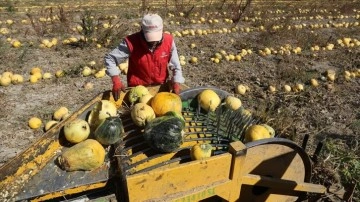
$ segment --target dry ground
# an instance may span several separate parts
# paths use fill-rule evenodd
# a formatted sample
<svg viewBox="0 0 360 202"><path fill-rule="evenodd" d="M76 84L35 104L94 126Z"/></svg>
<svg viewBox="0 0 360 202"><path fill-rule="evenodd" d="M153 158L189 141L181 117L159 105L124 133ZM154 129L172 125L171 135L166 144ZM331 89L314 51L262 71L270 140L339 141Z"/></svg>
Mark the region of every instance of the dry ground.
<svg viewBox="0 0 360 202"><path fill-rule="evenodd" d="M234 93L234 87L241 83L250 86L250 91L245 95L236 95L243 101L243 105L254 113L262 115L267 122L275 128L279 136L289 138L300 144L303 136L308 133L310 137L308 152L312 154L318 141L333 140L344 149L359 155L359 149L357 143L360 132L360 78L355 78L346 82L342 74L346 70L353 71L360 68L360 47L347 48L336 46L333 51L319 51L315 57L309 47L314 44L324 45L328 42L336 44L336 39L344 37L359 38L360 26L355 27L341 28L304 29L292 31L262 32L258 31L247 33L241 31L225 34L210 34L206 36L190 36L176 39L179 53L188 59L195 55L200 61L196 64L188 63L182 67L187 86L191 87L210 85ZM38 45L42 38L65 37L56 33L37 35L32 25L21 25L21 19L28 19L25 12L11 12L1 11L0 20L15 19L15 23L12 28L15 32L8 35L0 35L0 72L9 71L21 74L28 78L30 69L35 66L41 67L43 71L54 73L61 68L67 72L66 77L44 80L32 85L27 81L22 84L0 87L0 166L29 146L44 134L44 130L33 130L28 127L28 119L33 116L39 117L45 122L51 119L53 112L62 105L74 112L98 94L111 88L110 77L97 78L80 76L81 68L92 60L97 62L96 69L102 68L104 54L116 46L116 39L106 47L97 48L92 45L88 47L61 45L51 48L39 48ZM216 64L209 60L219 50L236 53L243 48L252 49L254 54L246 56L240 62L226 61ZM261 56L256 52L265 47L279 47L287 44L304 47L302 54ZM314 177L317 181L327 185L340 182L340 176L330 167L325 166L326 162L321 161ZM188 18L178 18L182 25L170 24L171 18L165 17L166 30L173 31L189 28L212 27L212 25L192 24L188 22ZM139 29L132 25L128 16L119 16L122 26L127 26L123 33L119 34L118 39ZM282 89L285 84L294 85L302 82L305 86L305 91L285 93ZM334 69L338 76L333 84L323 78L323 73L328 69ZM15 49L6 41L7 37L17 38L24 42L24 47ZM68 12L69 21L77 24L83 12ZM321 85L316 88L309 86L309 78L317 78ZM240 21L238 27L256 26L256 22ZM95 84L93 90L84 90L83 85L87 82ZM267 90L269 85L277 86L278 92L271 93ZM333 156L325 152L323 155L331 160ZM31 15L38 16L41 12L34 10ZM192 49L188 46L193 42L198 46ZM275 20L270 23L291 23ZM326 84L332 84L333 88L328 89ZM354 4L354 8L360 9L359 4ZM359 19L345 19L359 22ZM308 20L301 23L312 23ZM332 19L340 22L342 19ZM140 18L131 18L132 21ZM270 26L269 22L263 24ZM34 45L29 45L31 40ZM6 26L0 23L0 27Z"/></svg>

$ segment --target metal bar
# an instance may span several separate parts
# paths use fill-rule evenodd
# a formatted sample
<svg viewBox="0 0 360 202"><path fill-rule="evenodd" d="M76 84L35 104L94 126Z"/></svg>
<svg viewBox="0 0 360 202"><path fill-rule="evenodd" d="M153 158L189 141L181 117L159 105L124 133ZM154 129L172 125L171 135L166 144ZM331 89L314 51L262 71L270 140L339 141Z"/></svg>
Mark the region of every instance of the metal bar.
<svg viewBox="0 0 360 202"><path fill-rule="evenodd" d="M309 136L309 134L305 134L304 139L303 137L302 147L305 151L308 142Z"/></svg>
<svg viewBox="0 0 360 202"><path fill-rule="evenodd" d="M295 191L307 192L318 193L325 193L327 188L321 185L303 182L299 182L283 179L274 178L270 177L256 175L250 174L248 174L243 176L243 184L255 186L260 186L279 189L284 191L288 190Z"/></svg>
<svg viewBox="0 0 360 202"><path fill-rule="evenodd" d="M103 182L102 182L86 185L85 185L69 189L59 191L48 194L31 200L31 202L35 202L47 200L72 194L82 193L83 192L101 188L104 188L106 185L107 181Z"/></svg>
<svg viewBox="0 0 360 202"><path fill-rule="evenodd" d="M204 161L200 160L182 164L176 167L171 167L163 166L157 169L146 172L130 175L128 176L126 181L128 190L129 201L142 201L154 199L158 199L160 201L167 201L169 197L173 194L179 193L187 191L195 192L197 187L203 186L205 181L209 184L216 183L216 182L228 180L231 163L231 155L227 153L225 154L214 156Z"/></svg>
<svg viewBox="0 0 360 202"><path fill-rule="evenodd" d="M321 142L319 142L317 146L313 155L312 154L312 159L316 164L318 160L318 156L323 146L323 143Z"/></svg>
<svg viewBox="0 0 360 202"><path fill-rule="evenodd" d="M247 150L246 145L239 141L238 141L230 143L229 151L232 155L232 160L230 174L229 179L233 180L232 181L232 189L234 190L229 193L229 201L236 201L238 198L240 194L242 186L242 182L243 178L242 177L245 173L244 166L243 166L246 161Z"/></svg>

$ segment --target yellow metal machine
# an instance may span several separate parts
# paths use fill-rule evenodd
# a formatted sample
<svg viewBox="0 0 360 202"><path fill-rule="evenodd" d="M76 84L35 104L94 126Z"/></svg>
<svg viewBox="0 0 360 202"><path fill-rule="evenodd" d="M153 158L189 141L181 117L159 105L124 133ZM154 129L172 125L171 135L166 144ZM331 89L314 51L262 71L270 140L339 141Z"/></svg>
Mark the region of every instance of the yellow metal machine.
<svg viewBox="0 0 360 202"><path fill-rule="evenodd" d="M42 138L16 157L0 168L0 201L60 201L90 194L94 197L113 195L119 201L272 201L300 201L307 198L307 193L325 194L327 190L324 186L311 183L312 161L303 148L286 139L274 138L252 142L246 144L242 142L245 128L249 125L259 122L256 118L244 114L240 111L235 113L225 110L219 110L213 115L202 113L195 98L198 93L208 87L184 89L181 94L183 102L183 115L186 120L186 136L183 145L175 152L163 154L154 151L144 142L141 129L134 125L128 113L120 112L126 135L122 140L108 148L106 162L102 167L90 172L86 171L65 172L56 165L55 158L69 146L63 138L62 127L76 118L86 118L89 113L96 103L102 99L109 99L110 92L105 92L96 97L69 117L44 134ZM214 146L213 156L205 160L191 161L190 156L190 147L199 142L209 142ZM212 87L223 99L228 93ZM151 88L151 93L156 93L159 88ZM125 99L126 93L120 98Z"/></svg>

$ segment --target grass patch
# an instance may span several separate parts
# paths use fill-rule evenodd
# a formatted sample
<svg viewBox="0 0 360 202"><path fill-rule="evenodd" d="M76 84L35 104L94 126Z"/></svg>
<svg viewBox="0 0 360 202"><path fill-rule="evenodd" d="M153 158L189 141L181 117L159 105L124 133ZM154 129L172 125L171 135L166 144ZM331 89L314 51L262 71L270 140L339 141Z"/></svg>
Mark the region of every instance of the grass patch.
<svg viewBox="0 0 360 202"><path fill-rule="evenodd" d="M338 173L341 182L345 187L351 184L355 184L357 188L355 189L353 197L353 201L360 201L360 189L359 191L360 183L360 145L358 139L357 141L355 137L351 137L346 140L334 139L326 139L324 142L324 146L321 155L322 160L326 167L327 167L334 172Z"/></svg>

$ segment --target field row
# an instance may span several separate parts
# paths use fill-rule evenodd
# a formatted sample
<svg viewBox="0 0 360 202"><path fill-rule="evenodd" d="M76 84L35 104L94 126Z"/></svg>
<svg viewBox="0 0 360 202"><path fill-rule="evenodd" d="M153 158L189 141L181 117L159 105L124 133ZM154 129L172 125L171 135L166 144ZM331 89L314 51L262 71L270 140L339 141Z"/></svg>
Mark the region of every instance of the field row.
<svg viewBox="0 0 360 202"><path fill-rule="evenodd" d="M358 28L360 23L359 24L360 15L355 15L351 16L346 16L346 21L339 20L333 21L330 20L325 23L314 23L304 22L297 24L282 23L267 25L249 26L243 25L239 26L234 24L231 19L227 18L221 19L207 19L203 17L198 18L197 20L193 19L190 20L190 24L178 21L174 21L170 19L165 21L165 24L172 25L169 32L178 37L213 34L223 34L235 32L241 32L245 33L256 32L269 32L285 30L295 30L308 29L313 30L327 28ZM9 37L25 31L28 32L33 29L39 33L38 29L42 30L42 35L53 33L57 31L55 28L60 29L61 23L59 17L55 15L51 19L43 17L40 17L37 21L25 19L21 20L20 23L10 19L2 21L0 19L0 35L7 36L9 42L13 40ZM114 28L117 29L124 25L113 21L114 19L118 19L116 15L111 15L106 18L107 20L94 19L94 16L89 16L93 21L97 20L97 23L84 24L73 22L76 24L71 26L66 34L70 35L70 38L82 38L86 41L97 41L96 37L89 38L89 36L81 36L85 34L89 35L90 30L92 35L96 32L105 32ZM125 25L134 29L139 29L140 25L137 21L131 25ZM250 18L246 18L248 21ZM40 42L43 39L39 39Z"/></svg>
<svg viewBox="0 0 360 202"><path fill-rule="evenodd" d="M239 10L245 7L246 2L211 0L206 0L196 1L190 0L185 2L171 1L107 1L106 6L105 7L94 0L92 1L72 1L71 3L54 1L54 2L25 1L17 2L13 4L8 2L0 3L0 13L14 12L19 13L44 12L48 10L54 10L57 8L61 8L68 12L77 12L86 10L94 12L110 12L115 13L120 11L122 14L131 15L135 13L148 12L151 10L160 10L165 8L168 11L175 11L186 12L186 16L191 16L194 12L204 14L204 10L209 11L209 8L213 7L214 13L223 13L228 17L233 17L239 15ZM348 13L359 12L359 9L355 9L351 7L346 7L349 2L345 1L338 2L331 7L327 8L319 8L319 2L307 1L309 2L297 1L251 1L250 8L252 9L245 13L249 16L255 16L259 17L264 16L265 20L268 17L277 17L277 15L295 15L301 18L310 14L315 15L319 14L322 15L341 16L344 12ZM275 5L290 5L283 9ZM301 4L301 8L298 8L297 4Z"/></svg>
<svg viewBox="0 0 360 202"><path fill-rule="evenodd" d="M171 8L173 7L184 6L188 7L195 6L199 7L212 5L225 7L232 6L239 4L240 2L234 1L212 0L194 0L182 1L154 0L149 1L135 0L125 0L121 1L115 0L105 2L107 7L112 7L117 6L119 7L124 6L128 6L128 8L136 8L144 6L155 8L160 7L166 7ZM28 0L25 0L14 3L8 2L0 2L0 10L6 10L10 6L20 9L25 8L40 8L54 6L66 6L75 8L79 7L84 8L92 7L93 8L97 8L104 7L103 5L99 5L99 1L95 0L83 0L71 1L71 3L58 1L42 1ZM290 5L294 5L307 3L311 3L311 1L307 2L297 1L296 0L290 1L270 1L259 0L255 1L251 1L251 6L257 6L261 7L265 6L284 5L288 4ZM340 3L345 3L348 1L337 2ZM242 2L243 4L247 2Z"/></svg>
<svg viewBox="0 0 360 202"><path fill-rule="evenodd" d="M339 79L342 83L344 81L350 81L357 78L360 78L360 68L351 70L347 70L340 72L330 69L318 74L322 76L312 78L307 81L299 82L295 84L286 84L282 86L270 85L265 89L273 93L281 89L285 92L295 91L294 92L304 91L305 84L315 87L322 85L331 90ZM34 84L43 81L45 82L50 80L59 79L68 76L74 77L76 75L69 75L71 72L60 69L54 73L48 72L43 72L42 67L32 67L29 73L24 75L11 71L0 72L0 87L6 87L11 85L17 85L29 83ZM103 78L105 75L105 67L100 70L95 70L96 61L90 61L86 64L85 64L76 76L83 77L93 77L99 79ZM223 50L219 50L211 60L216 63L224 58L227 61L236 61L236 56ZM193 57L187 59L182 54L179 61L184 62L188 61L193 64L197 64L201 61L199 61ZM119 65L119 67L123 74L127 74L127 63L123 63ZM90 82L88 82L83 85L84 90L92 90L94 85ZM239 54L243 57L252 55L252 52L248 50L244 50ZM250 90L251 89L247 86L245 91L239 93L244 95L246 90ZM182 64L186 66L186 63Z"/></svg>
<svg viewBox="0 0 360 202"><path fill-rule="evenodd" d="M332 10L319 10L308 9L304 10L300 10L299 12L291 12L283 10L252 11L245 14L241 19L247 22L254 22L286 20L290 19L294 21L297 20L338 20L350 18L359 19L360 17L360 10L354 9L350 10L345 13L340 11L336 9ZM171 18L175 17L179 21L183 22L184 21L186 22L190 20L201 21L201 19L195 19L204 17L208 19L216 19L229 18L234 17L233 12L219 11L210 11L202 12L194 11L189 13L181 12L174 12L169 11L165 17ZM34 10L29 9L24 12L28 13L40 13L39 21L43 22L57 20L60 18L56 11L60 7L52 6L51 10L47 9L42 10L41 12ZM106 14L104 18L116 19L119 16L115 15L106 16ZM84 11L87 9L80 9L80 11ZM66 7L64 11L67 11Z"/></svg>

